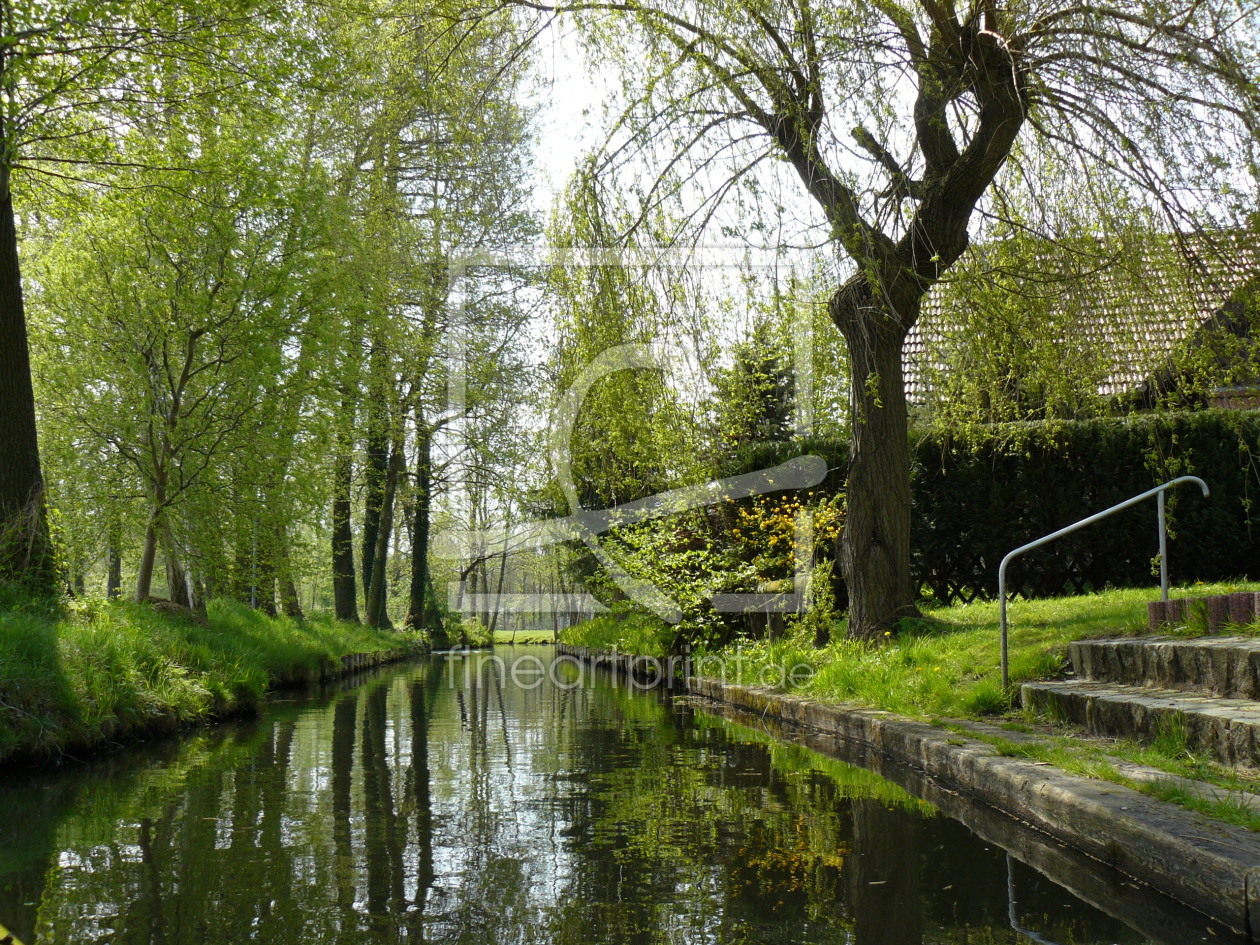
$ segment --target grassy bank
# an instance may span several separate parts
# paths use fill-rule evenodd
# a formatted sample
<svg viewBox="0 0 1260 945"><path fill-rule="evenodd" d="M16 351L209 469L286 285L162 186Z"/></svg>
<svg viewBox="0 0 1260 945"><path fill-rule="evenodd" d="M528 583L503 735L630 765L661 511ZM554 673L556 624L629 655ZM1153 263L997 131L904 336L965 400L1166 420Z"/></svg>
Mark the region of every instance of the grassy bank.
<svg viewBox="0 0 1260 945"><path fill-rule="evenodd" d="M528 630L514 631L496 630L493 642L497 645L546 645L556 643L555 631L549 630Z"/></svg>
<svg viewBox="0 0 1260 945"><path fill-rule="evenodd" d="M728 682L769 686L823 701L857 703L920 718L976 718L1009 709L1013 693L1002 691L999 668L999 610L996 601L927 609L923 621L905 622L900 632L872 642L847 640L843 620L835 625L830 646L814 648L811 634L793 634L791 627L780 640L739 641L721 650L695 652L697 671L724 676ZM1089 595L1029 601L1017 600L1009 605L1011 683L1057 675L1065 665L1068 642L1085 637L1145 632L1148 602L1158 597L1158 589L1124 589ZM569 628L561 635L565 643L660 657L667 652L673 629L652 617L606 615ZM1202 596L1235 590L1260 589L1260 583L1199 585L1174 590L1173 596Z"/></svg>
<svg viewBox="0 0 1260 945"><path fill-rule="evenodd" d="M421 640L418 635L378 631L321 617L303 621L269 617L242 605L221 601L211 602L205 625L186 618L162 615L148 605L87 600L56 606L11 596L0 596L0 760L15 754L50 757L65 752L98 748L128 736L174 730L181 726L254 708L268 689L280 683L316 678L327 664L346 654L394 649Z"/></svg>

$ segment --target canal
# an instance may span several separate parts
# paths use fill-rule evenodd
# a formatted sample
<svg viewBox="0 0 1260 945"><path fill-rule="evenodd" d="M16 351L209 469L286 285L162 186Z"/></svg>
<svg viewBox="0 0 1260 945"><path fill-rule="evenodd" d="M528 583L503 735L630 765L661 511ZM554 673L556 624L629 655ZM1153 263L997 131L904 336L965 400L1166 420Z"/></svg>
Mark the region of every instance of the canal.
<svg viewBox="0 0 1260 945"><path fill-rule="evenodd" d="M1109 943L1230 941L1229 933L1118 876L1069 868L1088 903L1033 868L1043 848L1008 824L1006 846L980 834L872 772L770 737L756 724L721 718L698 706L557 660L553 650L515 647L497 653L436 656L308 695L275 698L259 718L201 729L183 737L36 772L10 766L0 784L0 923L22 943L397 943L833 943Z"/></svg>

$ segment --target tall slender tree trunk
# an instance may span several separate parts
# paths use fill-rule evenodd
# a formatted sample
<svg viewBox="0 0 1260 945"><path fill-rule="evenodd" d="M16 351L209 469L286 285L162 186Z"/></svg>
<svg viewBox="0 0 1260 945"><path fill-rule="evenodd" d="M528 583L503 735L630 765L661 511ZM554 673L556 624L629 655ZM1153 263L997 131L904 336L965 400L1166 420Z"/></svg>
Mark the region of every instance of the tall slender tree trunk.
<svg viewBox="0 0 1260 945"><path fill-rule="evenodd" d="M387 628L391 626L386 609L387 583L386 578L386 568L390 538L393 530L393 509L398 479L402 472L403 462L401 446L396 444L388 460L376 543L373 556L373 568L366 601L366 621L369 626Z"/></svg>
<svg viewBox="0 0 1260 945"><path fill-rule="evenodd" d="M364 524L361 560L363 590L366 603L371 587L375 566L375 556L382 525L382 517L388 474L390 440L388 418L384 404L384 360L379 347L374 345L370 358L371 380L373 389L369 398L366 443Z"/></svg>
<svg viewBox="0 0 1260 945"><path fill-rule="evenodd" d="M152 511L147 523L140 562L137 575L135 595L135 600L141 602L151 596L152 577L155 563L158 538L158 517L162 515L160 511Z"/></svg>
<svg viewBox="0 0 1260 945"><path fill-rule="evenodd" d="M294 580L290 554L289 539L286 531L280 535L280 545L278 557L278 577L279 593L282 611L287 618L304 619L299 594Z"/></svg>
<svg viewBox="0 0 1260 945"><path fill-rule="evenodd" d="M108 599L116 599L121 595L122 574L121 541L117 535L111 533L106 549L107 563L106 594Z"/></svg>
<svg viewBox="0 0 1260 945"><path fill-rule="evenodd" d="M417 407L415 414L417 442L416 475L416 488L413 502L411 574L408 613L403 625L410 629L421 629L430 625L432 616L429 604L429 580L428 557L431 499L431 434L421 409Z"/></svg>
<svg viewBox="0 0 1260 945"><path fill-rule="evenodd" d="M249 533L236 535L232 573L232 596L239 602L252 606L257 597L255 582L254 539L253 535L255 527L251 520Z"/></svg>
<svg viewBox="0 0 1260 945"><path fill-rule="evenodd" d="M492 639L497 626L502 607L501 601L507 566L508 555L506 549L500 556L500 566L494 600L494 607L487 625Z"/></svg>
<svg viewBox="0 0 1260 945"><path fill-rule="evenodd" d="M168 516L163 516L159 533L164 557L169 599L175 603L193 610L198 606L190 574L180 554Z"/></svg>
<svg viewBox="0 0 1260 945"><path fill-rule="evenodd" d="M478 581L481 593L483 608L477 613L477 618L482 626L488 627L491 621L490 582L489 559L484 557L478 568L479 574Z"/></svg>
<svg viewBox="0 0 1260 945"><path fill-rule="evenodd" d="M41 590L52 590L56 577L44 503L44 487L39 452L31 368L12 192L6 130L0 115L0 581L19 581ZM0 76L5 63L0 58Z"/></svg>
<svg viewBox="0 0 1260 945"><path fill-rule="evenodd" d="M351 519L352 462L347 444L341 444L334 471L332 514L332 555L334 610L337 619L359 623L359 615L357 607L357 587L353 553L353 536Z"/></svg>

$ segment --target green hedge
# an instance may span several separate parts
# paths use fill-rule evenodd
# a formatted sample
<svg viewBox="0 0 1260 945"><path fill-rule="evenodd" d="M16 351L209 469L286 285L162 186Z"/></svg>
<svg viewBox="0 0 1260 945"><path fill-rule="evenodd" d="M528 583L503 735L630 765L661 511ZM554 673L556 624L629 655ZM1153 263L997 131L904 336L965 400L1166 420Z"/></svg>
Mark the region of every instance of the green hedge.
<svg viewBox="0 0 1260 945"><path fill-rule="evenodd" d="M996 596L997 570L1002 557L1010 550L1179 475L1195 474L1207 482L1213 494L1204 500L1194 486L1183 486L1169 496L1169 561L1171 578L1177 582L1260 578L1260 412L1206 411L1192 413L1139 415L1129 418L992 427L979 438L957 439L934 434L912 438L914 568L925 593L944 602ZM1155 502L1151 500L1015 560L1009 568L1009 587L1024 596L1046 596L1118 586L1150 585L1158 545ZM774 464L804 452L817 452L842 469L848 452L842 442L761 443L732 458L726 473L742 472ZM825 484L830 489L842 487L838 471Z"/></svg>

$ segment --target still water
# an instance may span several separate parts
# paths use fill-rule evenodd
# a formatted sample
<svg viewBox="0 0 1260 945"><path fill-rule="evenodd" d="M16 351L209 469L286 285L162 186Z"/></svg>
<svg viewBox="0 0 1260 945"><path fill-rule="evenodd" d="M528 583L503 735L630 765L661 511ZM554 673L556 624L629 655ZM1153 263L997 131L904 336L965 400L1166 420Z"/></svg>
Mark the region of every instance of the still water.
<svg viewBox="0 0 1260 945"><path fill-rule="evenodd" d="M539 680L533 665L551 666L552 650L500 649L500 661L531 657L528 671L504 678L489 654L438 656L308 696L275 700L259 719L204 729L186 737L41 774L8 769L0 787L0 922L23 943L396 943L872 943L1139 942L1228 941L1228 934L1115 876L1084 874L1089 904L953 819L870 772L772 739L759 729L711 716L700 707L562 664Z"/></svg>

